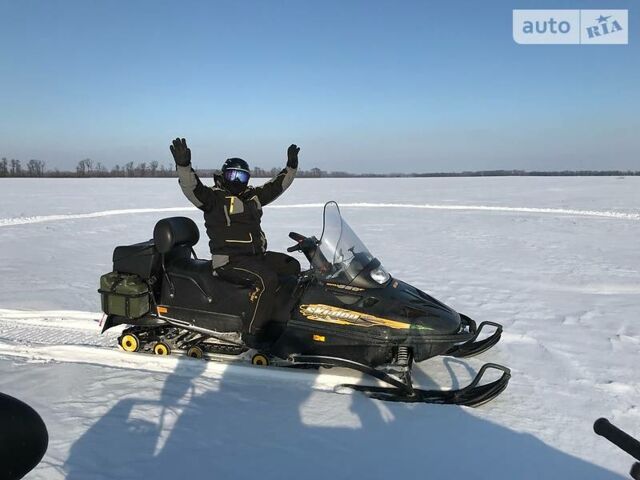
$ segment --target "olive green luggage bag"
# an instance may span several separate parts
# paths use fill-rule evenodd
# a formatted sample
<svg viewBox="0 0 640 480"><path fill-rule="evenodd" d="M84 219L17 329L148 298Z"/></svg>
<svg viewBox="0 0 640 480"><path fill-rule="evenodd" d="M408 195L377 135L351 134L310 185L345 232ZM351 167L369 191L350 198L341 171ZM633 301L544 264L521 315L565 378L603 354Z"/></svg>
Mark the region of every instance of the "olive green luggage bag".
<svg viewBox="0 0 640 480"><path fill-rule="evenodd" d="M102 310L109 315L116 315L132 319L141 317L150 311L149 288L146 282L136 275L127 274L123 274L116 272L111 272L101 276L100 281L100 289L97 291L101 294Z"/></svg>

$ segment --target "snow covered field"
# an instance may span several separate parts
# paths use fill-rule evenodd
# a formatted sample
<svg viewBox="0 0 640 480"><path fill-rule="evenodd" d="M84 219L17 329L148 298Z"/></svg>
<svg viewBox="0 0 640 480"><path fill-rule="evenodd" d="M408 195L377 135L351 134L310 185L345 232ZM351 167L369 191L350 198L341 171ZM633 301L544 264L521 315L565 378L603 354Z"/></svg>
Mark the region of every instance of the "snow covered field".
<svg viewBox="0 0 640 480"><path fill-rule="evenodd" d="M214 364L178 358L128 355L115 348L116 332L99 335L98 277L109 270L113 246L150 239L155 221L167 215L188 215L202 226L201 216L183 197L175 179L3 179L0 183L0 390L28 402L41 414L49 429L50 445L44 460L27 479L185 478L370 478L622 478L630 470L631 458L592 432L592 421L601 416L640 437L640 378L636 364L640 350L640 178L515 178L403 179L301 179L265 213L263 225L273 250L284 250L290 243L286 233L320 234L323 202L333 199L341 203L343 215L393 275L424 290L479 321L492 320L505 325L503 340L492 350L463 363L455 359L432 359L422 364L414 377L421 386L446 388L466 383L482 363L491 361L512 367L512 380L504 394L479 409L424 405L386 404L357 395L335 394L331 390L351 373L334 370L320 375ZM207 242L202 238L195 251L207 257Z"/></svg>

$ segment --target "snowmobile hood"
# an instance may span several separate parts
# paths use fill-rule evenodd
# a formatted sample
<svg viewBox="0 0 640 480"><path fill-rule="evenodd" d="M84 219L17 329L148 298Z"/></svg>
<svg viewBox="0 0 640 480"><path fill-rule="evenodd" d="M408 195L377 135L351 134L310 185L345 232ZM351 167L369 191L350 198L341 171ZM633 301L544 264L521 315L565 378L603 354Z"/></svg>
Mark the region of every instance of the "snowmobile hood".
<svg viewBox="0 0 640 480"><path fill-rule="evenodd" d="M407 283L394 278L385 289L385 296L394 303L406 322L412 324L412 330L424 330L426 335L441 334L455 334L460 330L461 324L460 314L435 298Z"/></svg>
<svg viewBox="0 0 640 480"><path fill-rule="evenodd" d="M312 320L361 327L383 327L385 338L404 338L408 335L419 342L421 337L430 341L435 337L451 337L463 333L464 327L460 314L443 303L424 292L406 283L396 279L391 279L384 288L365 288L331 282L322 283L325 292L333 294L327 298L324 293L307 294L308 303L301 304L300 313L305 317Z"/></svg>

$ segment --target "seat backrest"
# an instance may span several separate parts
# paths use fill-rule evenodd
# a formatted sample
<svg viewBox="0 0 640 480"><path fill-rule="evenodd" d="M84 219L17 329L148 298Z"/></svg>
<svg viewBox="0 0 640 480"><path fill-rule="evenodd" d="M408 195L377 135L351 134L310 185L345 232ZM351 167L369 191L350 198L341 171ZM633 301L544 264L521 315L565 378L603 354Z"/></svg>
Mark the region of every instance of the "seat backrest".
<svg viewBox="0 0 640 480"><path fill-rule="evenodd" d="M158 221L154 228L153 238L156 249L162 254L166 254L173 248L179 246L189 247L190 248L197 244L200 235L198 227L190 218L184 217L170 217Z"/></svg>
<svg viewBox="0 0 640 480"><path fill-rule="evenodd" d="M160 256L155 248L153 240L132 245L118 246L114 249L113 256L113 270L122 273L136 274L144 279L149 279L157 273L159 269L161 261Z"/></svg>

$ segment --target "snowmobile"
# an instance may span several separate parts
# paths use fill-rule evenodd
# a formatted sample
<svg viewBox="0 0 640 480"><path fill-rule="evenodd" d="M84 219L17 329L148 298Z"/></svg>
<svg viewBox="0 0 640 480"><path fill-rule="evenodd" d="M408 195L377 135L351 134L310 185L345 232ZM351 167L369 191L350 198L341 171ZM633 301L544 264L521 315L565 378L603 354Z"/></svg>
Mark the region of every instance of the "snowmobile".
<svg viewBox="0 0 640 480"><path fill-rule="evenodd" d="M245 358L253 364L303 368L342 367L357 370L378 380L386 386L346 385L373 398L387 400L476 406L493 399L505 389L510 378L510 369L491 363L485 364L466 387L454 390L424 390L414 387L411 380L412 364L439 355L469 357L486 351L500 340L502 325L488 321L479 324L424 292L390 275L369 251L343 218L336 202L329 202L324 206L323 229L320 239L292 232L288 235L295 243L287 252L302 252L311 266L296 277L281 277L272 319L267 328L268 347L257 351L244 346L241 336L246 330L257 292L254 286L229 283L217 277L209 260L198 259L193 248L199 240L199 230L191 219L184 217L164 218L156 224L151 241L116 248L113 254L113 274L118 279L101 285L103 309L107 315L102 332L117 325L127 325L118 341L124 351L154 353L160 355L180 352L196 358ZM482 379L487 369L502 372L497 380L483 384ZM123 286L133 283L139 286L122 294ZM123 300L119 310L113 305Z"/></svg>

